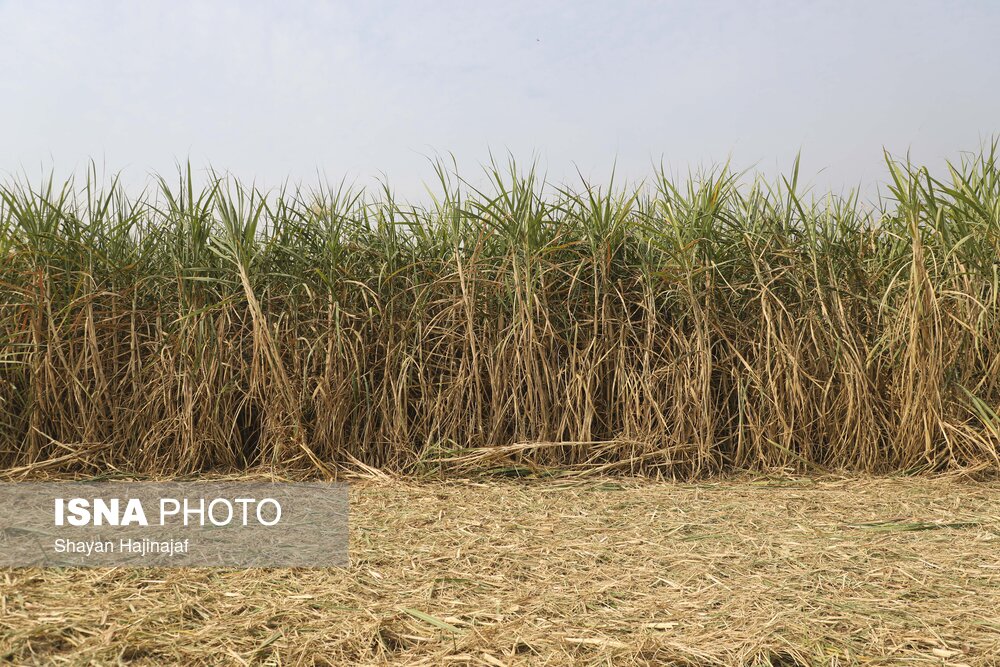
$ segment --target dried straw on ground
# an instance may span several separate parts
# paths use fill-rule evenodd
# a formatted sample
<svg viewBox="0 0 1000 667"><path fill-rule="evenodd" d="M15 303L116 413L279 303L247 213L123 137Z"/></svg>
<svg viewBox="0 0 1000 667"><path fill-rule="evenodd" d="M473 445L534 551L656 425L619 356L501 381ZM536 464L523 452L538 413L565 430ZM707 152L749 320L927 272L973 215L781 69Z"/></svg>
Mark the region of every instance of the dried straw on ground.
<svg viewBox="0 0 1000 667"><path fill-rule="evenodd" d="M453 481L446 483L388 481L356 483L352 489L351 568L343 570L6 570L0 573L0 660L20 664L338 665L342 664L505 665L511 664L842 665L995 665L1000 651L1000 484L941 479L822 479L737 481L689 485L605 480L526 482Z"/></svg>

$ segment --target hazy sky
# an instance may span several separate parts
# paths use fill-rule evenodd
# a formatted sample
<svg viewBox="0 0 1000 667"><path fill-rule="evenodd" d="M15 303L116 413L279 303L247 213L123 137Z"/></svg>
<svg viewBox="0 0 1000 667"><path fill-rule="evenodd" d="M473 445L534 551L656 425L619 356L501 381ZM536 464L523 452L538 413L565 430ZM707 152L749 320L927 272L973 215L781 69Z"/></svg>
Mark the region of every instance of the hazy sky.
<svg viewBox="0 0 1000 667"><path fill-rule="evenodd" d="M727 159L771 173L787 167L801 148L804 172L818 187L840 189L883 177L881 147L937 165L1000 131L1000 2L610 2L470 2L53 2L0 0L0 174L66 172L86 166L88 157L135 180L189 158L196 167L212 166L274 186L286 178L315 182L317 173L370 186L381 172L404 197L418 197L433 175L426 156L454 152L463 173L474 174L490 151L537 159L553 181L572 177L577 167L588 177L604 181L616 159L619 177L643 178L661 161L676 170Z"/></svg>

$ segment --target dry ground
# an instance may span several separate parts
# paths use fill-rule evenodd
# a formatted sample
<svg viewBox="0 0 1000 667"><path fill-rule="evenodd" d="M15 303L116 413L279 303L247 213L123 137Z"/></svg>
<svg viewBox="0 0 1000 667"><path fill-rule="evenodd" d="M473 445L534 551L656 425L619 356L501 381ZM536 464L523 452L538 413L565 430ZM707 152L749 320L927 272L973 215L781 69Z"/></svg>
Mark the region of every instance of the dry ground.
<svg viewBox="0 0 1000 667"><path fill-rule="evenodd" d="M352 486L352 566L345 570L0 570L0 660L18 664L571 664L1000 665L1000 484L945 478L728 481L695 485L630 481L364 481Z"/></svg>

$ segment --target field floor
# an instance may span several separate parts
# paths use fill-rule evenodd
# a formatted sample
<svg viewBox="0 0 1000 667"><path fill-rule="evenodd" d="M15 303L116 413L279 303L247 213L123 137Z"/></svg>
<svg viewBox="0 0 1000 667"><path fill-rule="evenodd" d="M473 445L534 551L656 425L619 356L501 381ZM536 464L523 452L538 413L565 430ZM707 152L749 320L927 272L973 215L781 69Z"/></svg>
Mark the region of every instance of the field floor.
<svg viewBox="0 0 1000 667"><path fill-rule="evenodd" d="M351 568L342 570L0 570L0 664L446 664L915 665L1000 665L1000 484L949 478L831 479L735 480L689 484L623 480L547 481L363 481L352 484Z"/></svg>

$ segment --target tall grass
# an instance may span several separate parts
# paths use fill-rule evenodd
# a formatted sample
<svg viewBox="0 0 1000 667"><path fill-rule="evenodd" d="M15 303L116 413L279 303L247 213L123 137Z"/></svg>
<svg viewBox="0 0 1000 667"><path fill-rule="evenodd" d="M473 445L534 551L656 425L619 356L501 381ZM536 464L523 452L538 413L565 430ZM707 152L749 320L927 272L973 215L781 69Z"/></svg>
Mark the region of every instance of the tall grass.
<svg viewBox="0 0 1000 667"><path fill-rule="evenodd" d="M1000 464L1000 310L1000 170L994 145L935 176L909 162L887 159L888 189L874 208L849 197L803 195L794 173L774 185L720 168L677 183L661 173L641 187L548 187L534 171L490 165L488 187L477 190L441 167L438 194L423 208L397 203L388 189L370 193L344 187L266 192L222 176L197 189L189 168L134 198L118 182L104 183L93 173L59 187L11 180L0 191L0 465L9 467L60 461L135 471L178 472L256 464L325 469L341 463L405 470L498 446L538 464L579 464L689 476L735 467L818 466L877 471Z"/></svg>

